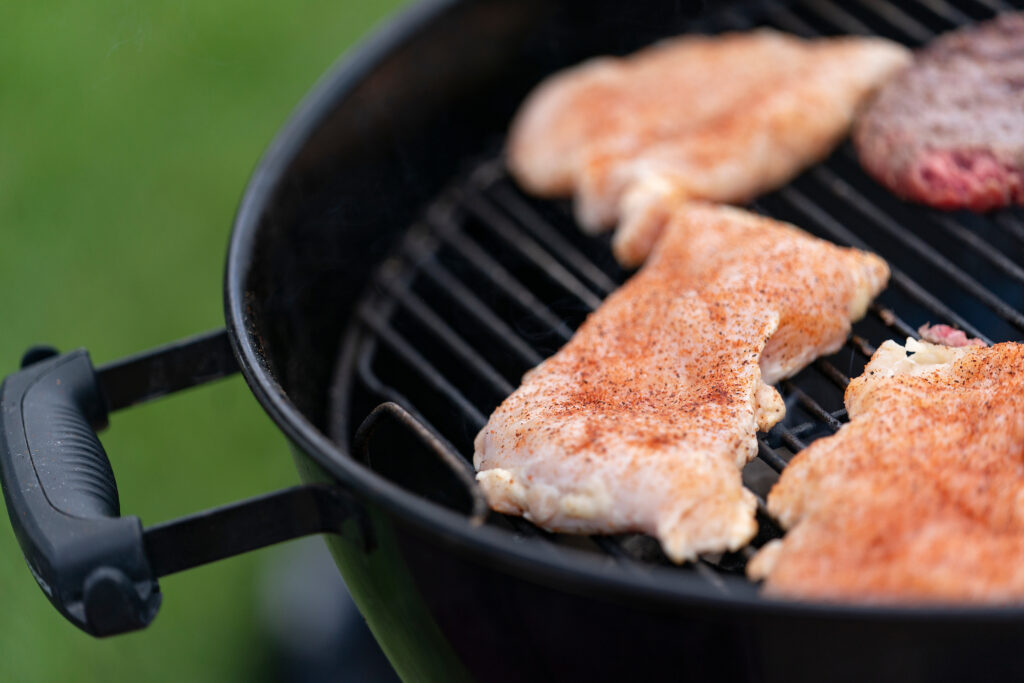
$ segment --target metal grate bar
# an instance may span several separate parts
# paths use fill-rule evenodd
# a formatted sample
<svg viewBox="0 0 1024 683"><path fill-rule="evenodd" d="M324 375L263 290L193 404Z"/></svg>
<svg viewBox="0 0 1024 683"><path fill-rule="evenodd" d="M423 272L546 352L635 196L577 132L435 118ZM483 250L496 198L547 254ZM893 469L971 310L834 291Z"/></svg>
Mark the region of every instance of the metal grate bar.
<svg viewBox="0 0 1024 683"><path fill-rule="evenodd" d="M974 326L952 310L901 271L892 268L892 280L899 288L944 320L949 321L969 334L991 344L991 341ZM888 323L889 319L894 323L890 326L900 330L904 335L918 338L917 332L889 310L890 316L882 319ZM911 331L908 335L906 330Z"/></svg>
<svg viewBox="0 0 1024 683"><path fill-rule="evenodd" d="M357 367L360 380L381 400L390 401L402 406L412 414L422 423L440 434L418 410L413 402L396 389L380 380L372 370L372 362L376 351L377 343L372 337L364 340L359 356Z"/></svg>
<svg viewBox="0 0 1024 683"><path fill-rule="evenodd" d="M758 22L758 18L750 12L742 10L731 3L725 3L723 7L706 18L703 30L712 32L746 30L754 27ZM777 8L777 3L769 3L763 10L768 11Z"/></svg>
<svg viewBox="0 0 1024 683"><path fill-rule="evenodd" d="M805 0L800 4L803 8L816 15L845 33L859 35L875 35L876 33L858 19L848 13L830 0L813 0L809 2Z"/></svg>
<svg viewBox="0 0 1024 683"><path fill-rule="evenodd" d="M545 243L552 252L560 255L583 277L589 280L604 296L617 289L617 284L588 258L568 241L561 237L555 229L520 199L508 187L496 187L491 194L497 203L515 218L518 224L526 228L536 238Z"/></svg>
<svg viewBox="0 0 1024 683"><path fill-rule="evenodd" d="M755 491L751 491L757 502L757 511L769 518L772 516L768 513L767 506L767 502L764 496L761 495ZM740 552L747 553L748 550L752 551L748 545Z"/></svg>
<svg viewBox="0 0 1024 683"><path fill-rule="evenodd" d="M827 186L837 195L843 198L853 208L870 219L888 234L896 238L921 258L931 264L973 296L984 303L1001 317L1019 329L1024 331L1024 315L1002 300L949 260L928 244L902 226L833 172L822 166L811 171L811 175Z"/></svg>
<svg viewBox="0 0 1024 683"><path fill-rule="evenodd" d="M517 353L527 366L531 367L540 363L544 359L531 347L506 323L500 318L464 284L432 258L421 264L421 271L443 290L451 294L451 299L459 303L465 311L474 317L497 337L507 343L511 350Z"/></svg>
<svg viewBox="0 0 1024 683"><path fill-rule="evenodd" d="M413 402L392 387L381 381L372 370L372 360L377 342L369 338L364 345L358 363L358 373L364 384L381 399L390 402L407 413L418 426L412 428L427 434L435 451L450 464L462 467L470 479L460 478L473 501L473 512L470 517L470 523L479 523L486 520L489 510L475 481L475 469L468 459L464 458L451 443L418 409ZM354 441L358 440L358 429Z"/></svg>
<svg viewBox="0 0 1024 683"><path fill-rule="evenodd" d="M947 214L933 213L932 218L947 231L998 268L1004 273L1018 282L1024 284L1024 269L974 232L952 219Z"/></svg>
<svg viewBox="0 0 1024 683"><path fill-rule="evenodd" d="M929 29L915 19L903 12L897 5L885 0L860 0L861 5L917 43L924 43L934 37L934 32Z"/></svg>
<svg viewBox="0 0 1024 683"><path fill-rule="evenodd" d="M432 217L432 222L441 221L439 226L445 230L442 234L446 242L456 250L482 274L492 281L498 288L511 297L527 311L536 317L566 341L572 336L573 331L542 302L515 278L470 237L460 230L459 226L438 217Z"/></svg>
<svg viewBox="0 0 1024 683"><path fill-rule="evenodd" d="M799 192L787 188L779 191L779 195L804 214L810 216L829 233L831 239L839 243L871 251L870 247ZM890 264L894 283L903 288L910 288L912 298L929 302L926 306L935 311L935 307L948 319L959 324L960 318L912 280L902 275ZM916 331L889 309L881 307L877 302L872 302L868 307L886 326L898 332L901 336L918 338ZM874 347L855 334L849 341L862 353L870 357L874 352ZM749 208L763 215L771 217L776 215L759 201L750 203Z"/></svg>
<svg viewBox="0 0 1024 683"><path fill-rule="evenodd" d="M875 354L876 347L866 340L858 335L855 334L850 337L850 344L864 356L869 358Z"/></svg>
<svg viewBox="0 0 1024 683"><path fill-rule="evenodd" d="M483 427L486 422L486 417L420 353L381 316L367 307L362 307L359 313L360 320L377 333L377 338L401 357L424 379L435 389L446 397L471 419L478 429Z"/></svg>
<svg viewBox="0 0 1024 683"><path fill-rule="evenodd" d="M480 194L475 192L465 195L464 204L480 221L482 225L501 237L506 243L512 246L543 271L569 293L575 296L592 311L601 304L601 298L597 296L556 260L551 253L515 226L513 222L507 219L491 205L481 200Z"/></svg>
<svg viewBox="0 0 1024 683"><path fill-rule="evenodd" d="M843 226L820 207L792 186L781 189L777 194L810 218L827 232L834 240L866 250L873 251L866 243ZM981 332L895 266L890 264L892 282L914 300L936 314L960 327L973 336L987 340Z"/></svg>
<svg viewBox="0 0 1024 683"><path fill-rule="evenodd" d="M399 301L436 335L464 358L476 373L492 383L504 397L515 389L502 379L495 369L457 337L448 326L429 310L415 310L426 305L418 298L400 285L392 285L387 287ZM447 381L428 361L413 350L402 337L392 330L387 332L372 314L364 313L363 320L386 338L384 342L395 341L393 348L422 376L433 384L454 403L462 407L471 405L462 393ZM800 401L816 414L820 411L828 420L836 420L801 390L797 390ZM616 555L629 557L614 540L596 536L591 539L607 552L614 547ZM705 579L712 581L721 590L726 590L720 579L705 566L698 562L695 566ZM784 461L769 448L766 452L774 459L768 464L775 468L786 466ZM480 428L487 422L480 412L475 420ZM432 425L416 410L417 418L432 430ZM790 443L800 443L796 437L790 437Z"/></svg>
<svg viewBox="0 0 1024 683"><path fill-rule="evenodd" d="M1016 8L1001 0L972 0L975 4L996 13L1013 10Z"/></svg>
<svg viewBox="0 0 1024 683"><path fill-rule="evenodd" d="M439 372L432 364L409 345L407 341L383 320L368 310L364 310L361 317L376 333L418 373L472 419L478 429L487 421L482 412L476 411L466 397ZM486 361L472 350L468 350L464 342L454 336L454 332L433 313L422 309L424 302L410 292L403 292L401 285L392 285L387 287L399 302L444 342L450 345L454 351L469 360L469 367L488 380L505 395L513 390ZM786 462L765 444L762 448L759 441L759 455L774 469L780 471ZM798 400L815 415L824 415L826 419L836 422L835 418L802 392L798 392ZM795 451L804 447L804 441L784 428L780 428L781 439ZM600 540L599 546L606 550L612 542ZM429 424L419 411L415 411L418 419ZM711 572L705 567L705 574Z"/></svg>
<svg viewBox="0 0 1024 683"><path fill-rule="evenodd" d="M1019 220L1007 213L995 214L995 220L997 224L1011 234L1020 241L1024 243L1024 221Z"/></svg>
<svg viewBox="0 0 1024 683"><path fill-rule="evenodd" d="M522 195L509 179L500 155L478 166L469 179L435 204L421 230L413 229L400 255L381 276L378 289L357 310L355 373L365 391L402 406L459 457L464 469L472 466L418 410L410 398L443 416L440 423L462 429L484 426L490 393L504 397L515 389L505 375L511 370L480 340L492 338L526 369L543 361L526 330L541 327L540 338L569 340L574 330L560 314L563 289L572 299L572 314L597 307L625 273L587 248L605 247L604 241L584 244L564 203L542 205ZM942 297L956 287L955 302L968 295L1010 324L1024 331L1024 315L990 290L972 269L985 262L1016 285L1024 285L1024 267L953 215L920 210L920 219L935 224L931 233L909 231L898 218L916 209L910 205L889 215L897 200L862 189L859 165L849 148L797 182L803 187L816 187L811 193L789 186L750 207L770 217L799 215L799 222L837 242L870 250L857 231L863 223L885 248L934 268L943 277ZM855 7L838 0L799 0L795 12L775 0L758 2L761 17L728 9L709 17L704 27L750 28L763 17L787 31L810 37L833 32L874 34L870 24L912 42L927 42L935 34L925 12L950 25L963 25L986 11L1009 9L1001 0L965 0L956 7L948 0L916 0L916 4L863 0ZM796 425L783 422L757 437L757 456L776 473L782 472L790 457L827 429L836 432L847 418L845 410L827 411L823 404L848 387L854 365L875 352L874 342L854 333L847 342L851 372L842 373L835 359L816 359L810 372L780 383L788 404L798 403L806 421ZM909 300L928 313L988 342L987 337L906 272L893 267L892 284L900 302ZM568 542L604 552L627 571L645 573L645 562L665 562L632 537L591 537L592 546L585 541ZM693 571L722 592L730 589L717 572L735 571L735 557L751 557L751 547L719 564L711 557L694 564ZM492 515L491 519L556 550L563 539L516 517ZM987 230L999 229L1024 244L1024 213L1007 211L990 215ZM873 302L868 311L896 336L917 337L913 328L890 308ZM973 254L963 265L931 246L945 239ZM494 292L501 306L491 305L475 282ZM460 374L448 377L441 371L454 361ZM463 337L459 325L471 325L480 333ZM756 494L760 513L766 514L764 497ZM879 329L874 319L857 331ZM397 371L387 366L395 357L401 365ZM560 292L556 302L544 298L553 291ZM417 345L420 330L426 332L423 345ZM456 412L465 424L449 422ZM522 330L515 319L530 320Z"/></svg>
<svg viewBox="0 0 1024 683"><path fill-rule="evenodd" d="M820 32L812 27L794 14L786 7L781 3L772 3L767 10L767 16L775 26L782 29L805 38L819 36Z"/></svg>
<svg viewBox="0 0 1024 683"><path fill-rule="evenodd" d="M781 474L788 462L777 454L777 453L767 442L764 438L759 436L757 440L758 442L758 456L775 471Z"/></svg>
<svg viewBox="0 0 1024 683"><path fill-rule="evenodd" d="M433 376L436 387L451 400L465 410L465 406L470 405L467 400L454 386L447 383L434 367L417 353L395 331L381 329L374 315L370 314L361 317L379 335L383 335L386 344L390 339L397 342L392 348L422 376L430 381ZM471 475L475 475L475 470L423 415L412 402L393 391L375 375L368 362L363 365L362 377L368 386L375 387L382 396L392 396L400 399L402 403L394 402L400 406L405 405L410 413L421 425L424 431L434 437L437 447L444 449L444 454L462 464ZM551 544L555 536L518 517L502 515L518 533L543 539ZM591 540L601 549L617 558L633 559L614 538L602 536L590 536ZM723 591L727 591L725 583L705 566L702 571L698 563L693 566L702 577ZM486 512L477 511L480 492L473 485L469 492L474 501L474 514L472 519L482 519ZM480 429L486 423L481 413L475 416L469 413ZM507 393L511 393L513 387L509 386ZM479 372L481 367L475 367Z"/></svg>
<svg viewBox="0 0 1024 683"><path fill-rule="evenodd" d="M947 2L946 0L917 0L918 4L927 9L934 15L948 22L953 26L959 26L971 23L971 18L960 10Z"/></svg>
<svg viewBox="0 0 1024 683"><path fill-rule="evenodd" d="M789 425L788 428L791 434L795 436L800 437L816 430L820 425L815 422L808 421L795 425ZM829 411L830 415L841 422L847 419L847 414L845 409L839 409L834 411Z"/></svg>
<svg viewBox="0 0 1024 683"><path fill-rule="evenodd" d="M482 495L475 483L475 469L424 415L418 410L413 402L380 380L372 370L371 360L376 344L371 340L364 346L359 365L360 379L377 395L390 401L407 412L434 441L435 450L443 451L442 456L454 463L458 463L473 478L473 482L466 484L470 495L474 502L474 512L470 518L471 522L482 521L490 511L478 509L477 501ZM558 547L551 541L553 535L518 517L501 515L520 535L542 539L548 541L547 546L553 550Z"/></svg>
<svg viewBox="0 0 1024 683"><path fill-rule="evenodd" d="M397 337L395 350L403 356L418 373L433 384L454 403L462 407L470 404L463 394L446 380L427 360L418 354L400 337L393 335ZM786 387L788 392L797 396L799 402L812 414L837 429L841 423L808 395L787 380ZM449 327L443 324L429 324L430 315L426 314L419 319L444 341L452 346L456 352L465 353L464 343L459 340L455 344ZM498 374L482 357L471 351L468 357L470 367L486 379L493 380ZM759 455L769 466L780 472L786 462L761 440L759 444ZM780 424L777 428L783 442L795 451L803 449L806 445L795 433ZM474 417L478 427L482 427L487 419L479 412ZM840 381L847 379L831 365L833 374L838 374ZM514 388L506 383L503 395L510 393ZM363 318L373 327L375 322L371 319ZM402 345L406 347L406 351L400 350ZM396 291L396 296L401 293Z"/></svg>
<svg viewBox="0 0 1024 683"><path fill-rule="evenodd" d="M509 395L514 389L487 361L464 342L448 325L429 309L421 299L401 285L393 282L385 286L404 307L462 359L468 362L468 367L493 387L501 397ZM405 358L414 369L431 382L454 403L461 407L471 404L460 391L444 379L443 375L424 358L414 353L412 347L394 332L389 332L398 338L394 350ZM787 391L797 396L799 402L813 414L838 428L839 422L807 394L787 381ZM802 442L794 433L788 432L781 437L793 448L802 448ZM831 368L830 376L839 376L841 383L850 381L826 361L819 359L819 363ZM372 317L363 316L365 321L380 332L378 325L386 324ZM768 464L774 468L785 462L776 456ZM487 421L481 412L475 420L481 428ZM764 454L763 449L759 449L759 454Z"/></svg>
<svg viewBox="0 0 1024 683"><path fill-rule="evenodd" d="M873 356L877 348L867 340L854 332L848 339L848 344L852 349L866 358Z"/></svg>
<svg viewBox="0 0 1024 683"><path fill-rule="evenodd" d="M774 433L778 434L783 442L795 452L801 451L806 448L807 444L798 437L784 424L781 423L772 428L769 433Z"/></svg>
<svg viewBox="0 0 1024 683"><path fill-rule="evenodd" d="M799 403L813 415L826 424L833 431L838 431L842 424L835 418L816 401L805 392L794 384L789 379L781 383L788 393L796 396Z"/></svg>
<svg viewBox="0 0 1024 683"><path fill-rule="evenodd" d="M501 397L507 396L514 390L513 386L442 319L414 293L402 286L393 282L386 285L403 306L408 311L446 345L456 353Z"/></svg>
<svg viewBox="0 0 1024 683"><path fill-rule="evenodd" d="M892 329L896 330L903 337L908 337L919 338L917 331L899 317L896 313L873 302L870 306L870 310L877 315L882 322ZM868 345L862 348L870 347L870 351L862 351L868 356L873 355L875 348L862 339L854 334L853 340L855 343Z"/></svg>
<svg viewBox="0 0 1024 683"><path fill-rule="evenodd" d="M849 377L836 368L833 364L823 359L818 359L813 366L826 377L830 380L839 388L845 390L850 381Z"/></svg>
<svg viewBox="0 0 1024 683"><path fill-rule="evenodd" d="M453 446L429 423L420 420L411 412L396 402L384 402L371 411L357 429L353 438L353 445L357 452L361 453L367 462L371 459L369 447L374 433L379 429L383 417L388 416L411 432L435 454L438 458L459 481L472 501L469 522L477 527L485 521L490 511L486 499L476 483L474 467L457 453Z"/></svg>
<svg viewBox="0 0 1024 683"><path fill-rule="evenodd" d="M948 212L932 211L928 214L932 221L1008 275L1024 283L1024 270L1013 261L982 238L975 232L955 221ZM849 161L851 170L860 168L858 157L852 145L846 145L842 147L842 156ZM1024 229L1013 235L1024 242Z"/></svg>
<svg viewBox="0 0 1024 683"><path fill-rule="evenodd" d="M699 575L714 586L720 593L729 594L730 592L725 583L714 569L703 559L701 559L693 565Z"/></svg>

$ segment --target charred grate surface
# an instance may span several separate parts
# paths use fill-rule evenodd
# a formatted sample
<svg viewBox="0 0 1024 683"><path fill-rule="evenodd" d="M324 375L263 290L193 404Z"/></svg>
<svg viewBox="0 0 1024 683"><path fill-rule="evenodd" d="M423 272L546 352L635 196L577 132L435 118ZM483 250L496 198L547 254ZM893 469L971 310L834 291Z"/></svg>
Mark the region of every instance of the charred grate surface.
<svg viewBox="0 0 1024 683"><path fill-rule="evenodd" d="M574 225L569 202L540 201L523 194L508 177L500 157L491 157L478 165L432 205L381 269L362 303L347 338L337 385L335 438L351 444L356 428L379 403L392 402L402 408L389 410L418 440L393 437L376 451L403 453L398 459L380 458L365 437L358 448L369 466L419 494L480 519L479 494L449 490L466 486L475 436L495 407L518 386L521 375L564 344L584 318L628 276L611 257L609 236L587 237ZM751 204L752 210L793 223L834 243L876 251L889 261L893 278L841 350L777 386L787 405L786 419L758 439L759 455L744 471L744 480L761 501L793 455L821 436L834 433L846 419L842 398L850 377L858 376L875 348L887 338L904 339L926 322L951 324L987 341L1021 340L1024 336L1024 213L1020 208L985 215L941 212L901 202L862 172L848 142L826 161L804 173L790 185ZM801 35L876 34L916 47L957 26L1017 8L1002 0L920 0L896 5L880 0L840 3L833 0L799 0L788 5L768 1L718 13L695 28L711 32L767 25ZM521 542L566 545L602 553L629 572L668 562L653 539L641 536L573 537L549 534L521 520L490 513L486 523L505 527ZM781 532L761 511L759 536L744 552L707 558L678 570L697 573L719 591L753 590L725 575L741 575L752 550Z"/></svg>

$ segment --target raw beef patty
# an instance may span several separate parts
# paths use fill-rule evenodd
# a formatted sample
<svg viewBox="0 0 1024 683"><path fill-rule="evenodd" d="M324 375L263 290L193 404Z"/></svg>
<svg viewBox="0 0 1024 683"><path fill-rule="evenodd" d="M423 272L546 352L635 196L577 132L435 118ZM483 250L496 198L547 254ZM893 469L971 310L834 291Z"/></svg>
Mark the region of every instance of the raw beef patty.
<svg viewBox="0 0 1024 683"><path fill-rule="evenodd" d="M989 21L946 34L919 52L913 65L885 85L857 123L854 138L861 162L869 173L899 196L944 209L964 208L981 211L1024 202L1024 13L1007 13Z"/></svg>

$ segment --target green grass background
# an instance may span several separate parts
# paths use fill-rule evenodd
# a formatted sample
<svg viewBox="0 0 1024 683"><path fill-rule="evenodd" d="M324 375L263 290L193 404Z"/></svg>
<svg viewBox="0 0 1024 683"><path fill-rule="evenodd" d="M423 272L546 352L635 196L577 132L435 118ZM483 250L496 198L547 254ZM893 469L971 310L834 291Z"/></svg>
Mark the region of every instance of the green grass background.
<svg viewBox="0 0 1024 683"><path fill-rule="evenodd" d="M85 346L99 363L222 325L221 278L231 220L252 168L292 108L333 61L395 8L396 2L188 0L11 2L0 4L0 375L15 369L22 351L32 343L48 342L63 350ZM154 624L144 632L98 641L77 631L52 609L28 572L6 519L0 521L0 681L252 681L267 676L266 658L255 620L256 576L267 550L162 579L164 605ZM294 483L296 478L282 438L238 377L114 415L103 439L117 475L123 509L149 524Z"/></svg>

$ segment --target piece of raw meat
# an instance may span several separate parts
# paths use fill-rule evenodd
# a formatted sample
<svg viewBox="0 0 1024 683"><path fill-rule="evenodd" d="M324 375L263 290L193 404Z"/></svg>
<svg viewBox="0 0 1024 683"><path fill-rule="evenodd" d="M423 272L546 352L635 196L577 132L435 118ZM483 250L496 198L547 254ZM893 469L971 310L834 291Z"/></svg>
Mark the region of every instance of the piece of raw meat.
<svg viewBox="0 0 1024 683"><path fill-rule="evenodd" d="M889 81L856 123L854 139L863 168L899 196L943 209L963 208L982 211L1024 202L1024 13L1007 13L990 21L946 34L918 53L913 66Z"/></svg>
<svg viewBox="0 0 1024 683"><path fill-rule="evenodd" d="M850 382L845 398L850 421L833 436L820 439L795 456L768 497L768 510L789 531L783 539L771 542L757 554L747 569L752 578L764 578L766 593L796 598L875 603L900 602L1001 602L1024 601L1024 345L1013 343L952 347L907 339L906 348L891 340L881 344L861 376Z"/></svg>
<svg viewBox="0 0 1024 683"><path fill-rule="evenodd" d="M741 548L756 532L754 496L742 487L740 470L756 452L756 431L771 428L784 414L784 405L770 384L796 372L817 356L836 351L888 278L888 268L879 257L817 239L794 227L738 209L692 202L677 210L647 265L593 312L563 349L524 375L522 385L496 409L474 442L477 478L493 509L522 516L549 530L578 533L644 532L658 537L666 554L676 562L694 559L699 553Z"/></svg>
<svg viewBox="0 0 1024 683"><path fill-rule="evenodd" d="M601 57L555 74L535 89L522 106L512 126L507 147L508 166L525 190L543 196L576 195L576 216L583 230L594 232L622 223L616 238L616 254L628 265L638 265L654 241L672 205L680 199L699 199L738 204L787 182L800 170L826 156L845 135L860 104L894 72L910 62L909 50L884 39L851 37L805 40L770 29L713 36L687 36L664 41L624 58Z"/></svg>

